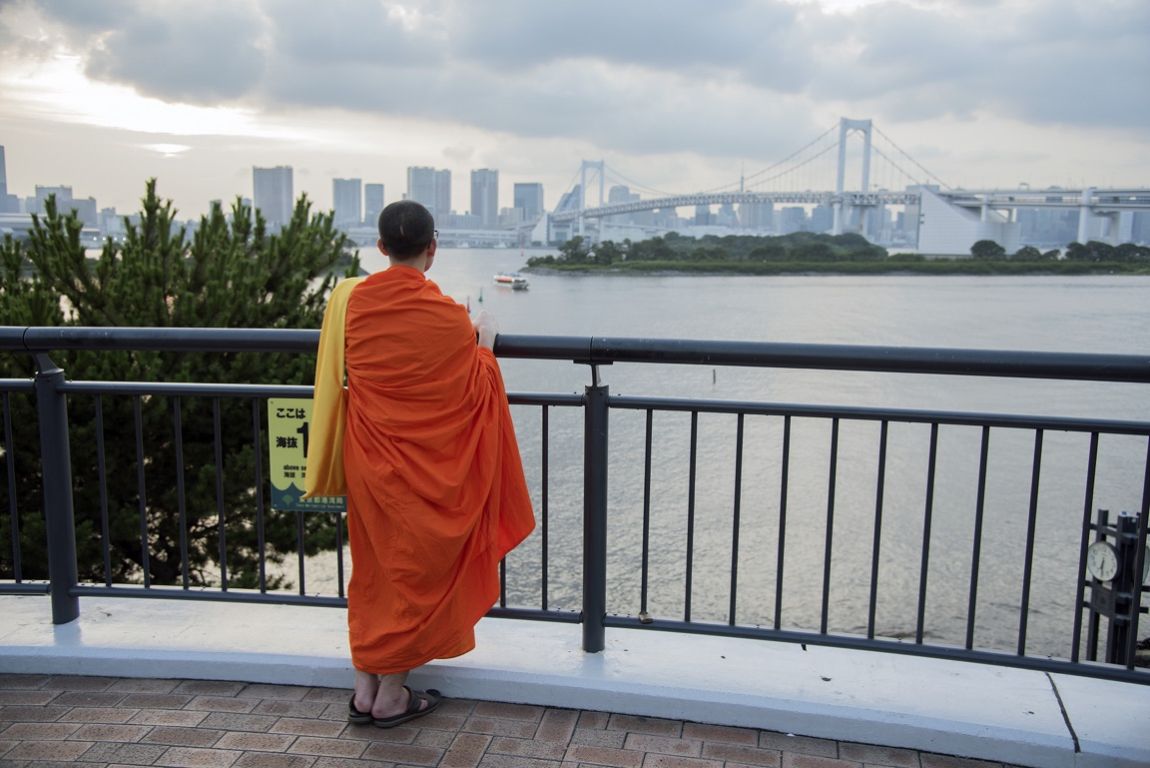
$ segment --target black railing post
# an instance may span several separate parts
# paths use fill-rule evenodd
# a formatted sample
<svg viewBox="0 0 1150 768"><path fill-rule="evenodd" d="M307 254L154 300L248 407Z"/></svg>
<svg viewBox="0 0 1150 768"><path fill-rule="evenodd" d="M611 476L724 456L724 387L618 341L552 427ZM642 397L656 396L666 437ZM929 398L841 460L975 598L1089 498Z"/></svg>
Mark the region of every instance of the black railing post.
<svg viewBox="0 0 1150 768"><path fill-rule="evenodd" d="M79 599L72 592L78 581L78 576L66 396L59 390L64 381L64 372L45 354L35 354L36 367L35 384L41 448L42 484L48 548L48 561L53 624L67 623L79 617Z"/></svg>
<svg viewBox="0 0 1150 768"><path fill-rule="evenodd" d="M584 541L583 564L583 650L590 653L602 651L605 646L607 531L608 401L609 387L600 384L597 366L592 365L593 383L585 389L584 478Z"/></svg>

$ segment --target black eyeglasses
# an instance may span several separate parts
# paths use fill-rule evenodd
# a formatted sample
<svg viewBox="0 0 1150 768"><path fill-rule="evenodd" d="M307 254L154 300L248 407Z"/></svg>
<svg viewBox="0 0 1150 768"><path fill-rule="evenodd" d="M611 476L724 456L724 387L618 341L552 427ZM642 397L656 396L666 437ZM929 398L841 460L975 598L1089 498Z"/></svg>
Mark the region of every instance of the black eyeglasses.
<svg viewBox="0 0 1150 768"><path fill-rule="evenodd" d="M435 229L433 231L433 239L437 239L438 237L438 231L439 230Z"/></svg>

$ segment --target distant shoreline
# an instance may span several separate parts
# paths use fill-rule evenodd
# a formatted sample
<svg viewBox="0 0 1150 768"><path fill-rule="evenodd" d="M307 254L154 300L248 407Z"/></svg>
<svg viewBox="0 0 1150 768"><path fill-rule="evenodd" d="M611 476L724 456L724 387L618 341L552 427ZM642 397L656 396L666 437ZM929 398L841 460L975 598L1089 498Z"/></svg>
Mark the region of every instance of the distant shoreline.
<svg viewBox="0 0 1150 768"><path fill-rule="evenodd" d="M1009 276L1032 275L1070 276L1079 275L1150 275L1150 266L1117 262L1051 261L1032 262L982 261L973 259L951 260L938 259L926 261L893 261L752 263L738 262L658 262L648 261L599 265L591 263L571 264L556 263L525 266L521 271L540 274L587 274L668 276L781 275L811 276L826 275L904 275Z"/></svg>

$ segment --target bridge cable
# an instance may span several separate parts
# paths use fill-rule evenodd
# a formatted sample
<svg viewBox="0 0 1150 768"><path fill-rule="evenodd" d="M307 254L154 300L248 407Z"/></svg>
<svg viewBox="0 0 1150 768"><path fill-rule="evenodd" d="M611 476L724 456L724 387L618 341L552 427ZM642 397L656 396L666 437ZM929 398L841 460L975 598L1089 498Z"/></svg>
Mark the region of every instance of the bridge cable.
<svg viewBox="0 0 1150 768"><path fill-rule="evenodd" d="M952 187L941 179L932 173L902 149L880 129L876 126L872 126L874 130L901 154L913 163L931 179L940 184L943 188L952 189ZM892 160L884 155L882 156L898 168L899 166ZM913 175L902 171L909 178L914 179Z"/></svg>
<svg viewBox="0 0 1150 768"><path fill-rule="evenodd" d="M796 165L788 168L774 176L762 180L758 182L760 186L775 180L800 169L816 160L820 157L837 148L838 142L833 143L818 153Z"/></svg>
<svg viewBox="0 0 1150 768"><path fill-rule="evenodd" d="M768 172L781 165L788 162L820 141L840 126L836 123L806 145L792 153L786 157L759 171L744 178L744 180L751 179ZM817 157L825 153L825 150L814 156ZM796 168L801 167L805 162L794 167ZM831 146L837 146L837 141Z"/></svg>
<svg viewBox="0 0 1150 768"><path fill-rule="evenodd" d="M654 193L662 196L669 197L677 196L680 193L673 193L651 187L631 179L611 166L608 175L620 181L624 182L631 188Z"/></svg>
<svg viewBox="0 0 1150 768"><path fill-rule="evenodd" d="M741 179L744 186L749 180L768 172L787 162L816 144L833 131L838 128L839 124L835 123L821 134L804 146L782 159L763 169ZM705 194L723 191L731 187L737 186L735 181L712 188L703 190L691 194ZM783 173L770 178L777 178ZM802 167L803 163L794 168Z"/></svg>

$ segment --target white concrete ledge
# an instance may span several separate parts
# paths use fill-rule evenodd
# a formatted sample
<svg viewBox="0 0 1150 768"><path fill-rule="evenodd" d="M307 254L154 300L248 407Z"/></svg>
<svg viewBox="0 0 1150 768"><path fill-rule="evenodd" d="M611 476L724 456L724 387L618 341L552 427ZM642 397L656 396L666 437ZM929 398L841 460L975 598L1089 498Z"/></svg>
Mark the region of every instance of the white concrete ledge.
<svg viewBox="0 0 1150 768"><path fill-rule="evenodd" d="M889 654L636 630L607 630L607 648L600 654L583 653L579 625L486 619L478 627L478 649L460 658L435 662L413 673L413 682L459 697L605 711L756 728L808 736L922 750L1042 768L1131 768L1150 765L1150 686ZM350 688L353 674L346 647L346 613L338 609L142 599L83 598L80 618L66 625L52 626L49 599L39 596L0 597L0 672L230 680Z"/></svg>

